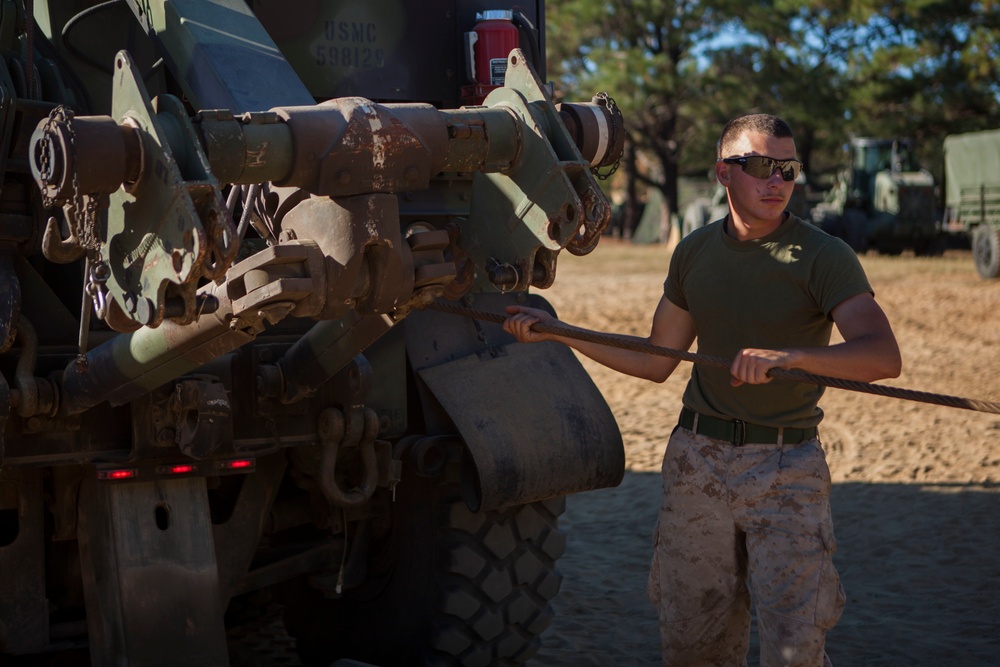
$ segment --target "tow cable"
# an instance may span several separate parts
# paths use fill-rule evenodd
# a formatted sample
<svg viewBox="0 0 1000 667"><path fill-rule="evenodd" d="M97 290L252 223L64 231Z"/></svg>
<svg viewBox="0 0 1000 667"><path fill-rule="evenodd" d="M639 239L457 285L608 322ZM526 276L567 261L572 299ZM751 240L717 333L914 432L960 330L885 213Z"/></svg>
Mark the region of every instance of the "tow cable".
<svg viewBox="0 0 1000 667"><path fill-rule="evenodd" d="M807 383L894 398L1000 415L1000 403L970 398L960 397L819 375L797 370L774 368L767 372L769 377L790 381ZM532 331L552 334L589 342L671 358L712 367L730 369L731 361L720 357L695 353L627 340L619 336L588 331L582 331L539 322L531 326ZM453 304L433 302L426 305L427 309L501 324L507 319L506 315L473 309Z"/></svg>

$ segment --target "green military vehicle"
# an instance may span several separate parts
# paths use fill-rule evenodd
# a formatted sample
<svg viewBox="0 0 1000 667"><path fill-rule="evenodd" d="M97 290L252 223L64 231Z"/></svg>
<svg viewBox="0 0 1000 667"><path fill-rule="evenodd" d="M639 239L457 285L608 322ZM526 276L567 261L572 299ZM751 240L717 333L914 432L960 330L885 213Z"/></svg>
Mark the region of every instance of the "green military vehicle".
<svg viewBox="0 0 1000 667"><path fill-rule="evenodd" d="M12 662L82 651L94 666L229 665L227 634L279 611L304 663L323 665L342 659L384 665L516 665L532 657L551 618L565 538L557 523L567 494L618 484L625 466L621 437L609 408L573 354L561 345L515 345L498 324L433 309L443 303L500 315L509 304L548 305L533 290L551 286L561 250L583 255L594 249L611 214L594 172L614 165L622 149L622 119L610 96L556 107L544 78L544 14L541 0L503 6L476 0L334 0L0 0L2 157L0 295L0 660Z"/></svg>
<svg viewBox="0 0 1000 667"><path fill-rule="evenodd" d="M934 255L943 252L943 241L935 213L936 209L935 183L932 175L917 165L911 139L851 138L848 147L848 164L838 175L834 186L823 200L811 210L812 222L827 232L846 240L858 253L871 249L887 255L897 255L909 248L917 255Z"/></svg>
<svg viewBox="0 0 1000 667"><path fill-rule="evenodd" d="M945 228L965 231L970 239L976 269L983 278L994 279L1000 276L1000 129L946 136L944 142Z"/></svg>

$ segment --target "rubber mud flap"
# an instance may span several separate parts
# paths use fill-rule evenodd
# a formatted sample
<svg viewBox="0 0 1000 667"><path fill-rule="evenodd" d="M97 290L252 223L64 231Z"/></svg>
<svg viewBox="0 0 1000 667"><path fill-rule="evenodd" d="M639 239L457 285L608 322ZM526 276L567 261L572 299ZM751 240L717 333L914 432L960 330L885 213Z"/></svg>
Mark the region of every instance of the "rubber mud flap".
<svg viewBox="0 0 1000 667"><path fill-rule="evenodd" d="M465 501L473 511L487 511L510 505L532 502L562 495L619 485L623 477L625 460L622 439L614 417L598 389L570 349L559 343L510 344L420 369L418 375L451 418L467 446L475 468L475 480L466 480Z"/></svg>

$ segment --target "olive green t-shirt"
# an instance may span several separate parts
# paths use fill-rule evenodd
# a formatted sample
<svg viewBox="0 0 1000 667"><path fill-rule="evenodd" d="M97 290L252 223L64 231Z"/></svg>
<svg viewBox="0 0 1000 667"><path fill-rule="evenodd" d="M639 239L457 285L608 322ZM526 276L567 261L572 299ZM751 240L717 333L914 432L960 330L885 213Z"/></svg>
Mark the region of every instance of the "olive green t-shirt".
<svg viewBox="0 0 1000 667"><path fill-rule="evenodd" d="M829 345L832 328L831 312L841 301L872 290L855 252L846 244L791 214L776 231L764 238L741 242L727 236L722 219L695 231L679 243L671 258L664 290L665 297L691 314L696 328L698 353L733 359L742 348L775 349ZM817 404L823 392L822 386L778 380L759 385L730 386L730 373L725 369L694 365L683 399L684 405L702 414L769 426L802 428L817 425L824 415Z"/></svg>

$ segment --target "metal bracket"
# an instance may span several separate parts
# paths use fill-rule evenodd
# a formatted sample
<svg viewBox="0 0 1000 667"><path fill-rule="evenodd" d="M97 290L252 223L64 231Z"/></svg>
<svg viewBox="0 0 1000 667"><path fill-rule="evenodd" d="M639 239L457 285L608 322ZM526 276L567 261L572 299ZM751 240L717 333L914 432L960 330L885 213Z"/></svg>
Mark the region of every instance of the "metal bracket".
<svg viewBox="0 0 1000 667"><path fill-rule="evenodd" d="M569 246L578 255L592 250L610 219L610 208L590 169L590 165L573 142L549 95L521 51L515 50L509 55L505 86L492 91L484 101L484 106L507 109L519 122L521 150L510 166L495 173L476 173L473 178L472 208L469 218L485 220L477 226L479 247L489 248L499 264L508 263L517 269L516 282L503 284L503 291L523 290L532 285L541 288L550 287L554 279L557 252ZM486 258L477 258L481 266Z"/></svg>
<svg viewBox="0 0 1000 667"><path fill-rule="evenodd" d="M179 99L164 95L151 102L139 72L125 51L116 55L112 114L119 122L136 128L141 139L142 171L138 178L111 194L107 228L100 247L101 259L110 266L109 293L125 316L139 324L156 327L168 316L181 324L194 321L198 315L195 294L200 279L220 280L237 252L236 231L189 118Z"/></svg>

